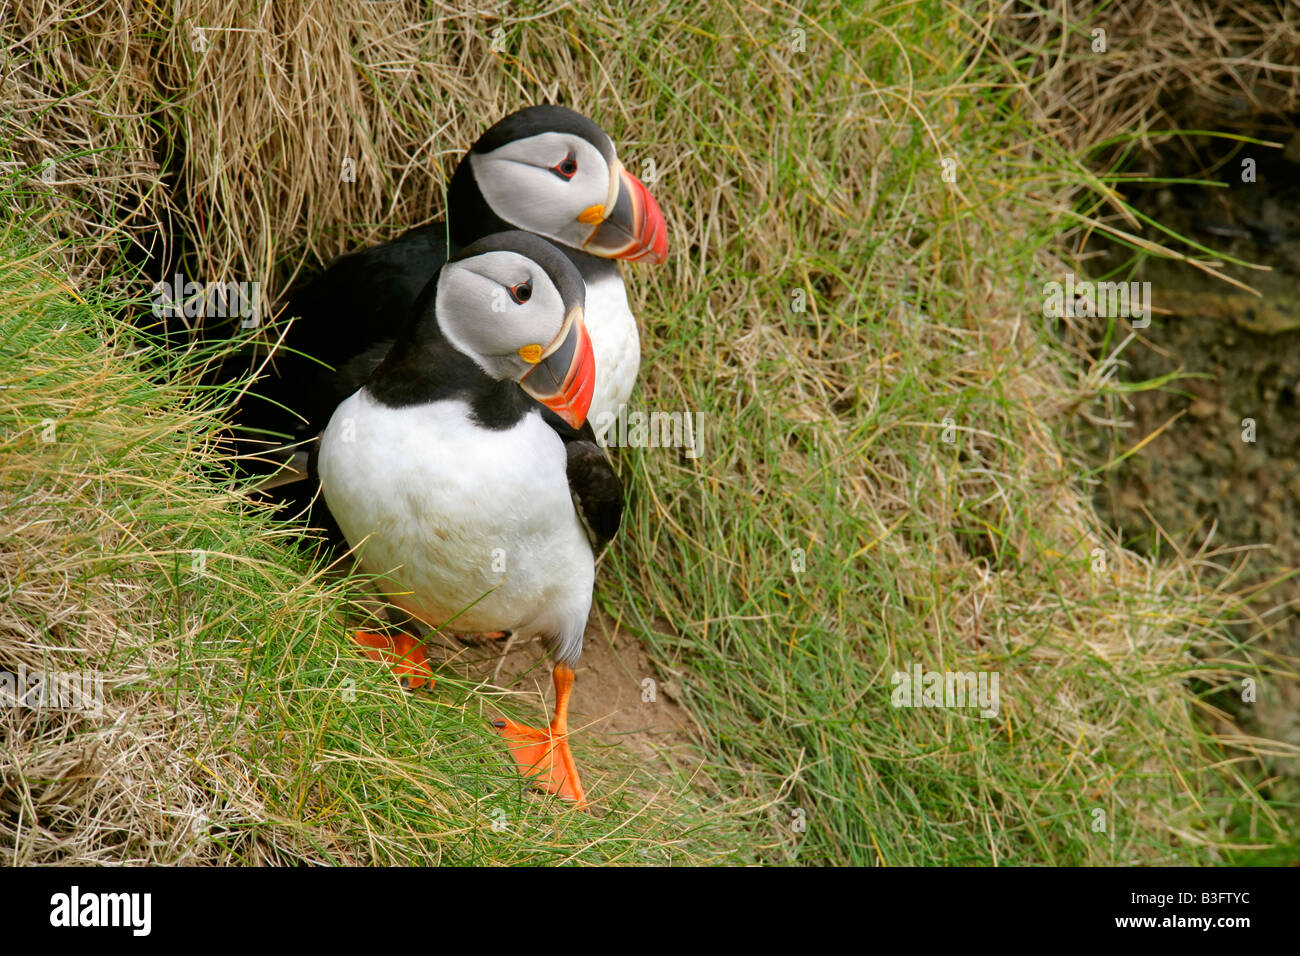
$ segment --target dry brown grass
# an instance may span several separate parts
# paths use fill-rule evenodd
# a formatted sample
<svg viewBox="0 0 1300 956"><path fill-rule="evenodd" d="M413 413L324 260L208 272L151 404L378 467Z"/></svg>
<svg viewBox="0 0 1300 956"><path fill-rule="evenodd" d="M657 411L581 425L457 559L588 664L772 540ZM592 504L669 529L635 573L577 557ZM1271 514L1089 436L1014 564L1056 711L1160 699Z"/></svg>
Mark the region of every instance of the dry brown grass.
<svg viewBox="0 0 1300 956"><path fill-rule="evenodd" d="M1116 137L1136 136L1147 150L1159 144L1162 131L1200 129L1256 135L1270 128L1280 130L1275 118L1294 114L1300 106L1300 8L1286 0L1248 4L1200 0L1177 0L1169 4L1073 0L1046 4L1014 3L1003 9L1004 24L1009 33L1021 39L1032 60L1024 75L1041 80L1043 93L1027 104L1038 112L1038 121L1072 148L1087 149ZM1093 29L1105 30L1106 52L1092 51Z"/></svg>
<svg viewBox="0 0 1300 956"><path fill-rule="evenodd" d="M1209 0L1180 0L1167 4L1065 0L1044 5L1016 3L1004 7L997 27L1022 45L1007 44L1006 54L1029 58L1022 74L1035 85L1035 92L1021 101L1035 123L1090 172L1106 172L1123 156L1128 176L1157 175L1163 164L1158 151L1171 148L1198 154L1206 143L1195 131L1258 139L1300 157L1300 133L1292 119L1300 109L1300 7L1286 0L1247 5ZM1063 236L1077 257L1096 230L1157 255L1179 259L1229 282L1213 254L1204 254L1140 224L1113 189L1092 178L1091 185L1106 201ZM1073 216L1080 189L1059 195L1061 214ZM1105 52L1093 51L1094 30L1104 30Z"/></svg>

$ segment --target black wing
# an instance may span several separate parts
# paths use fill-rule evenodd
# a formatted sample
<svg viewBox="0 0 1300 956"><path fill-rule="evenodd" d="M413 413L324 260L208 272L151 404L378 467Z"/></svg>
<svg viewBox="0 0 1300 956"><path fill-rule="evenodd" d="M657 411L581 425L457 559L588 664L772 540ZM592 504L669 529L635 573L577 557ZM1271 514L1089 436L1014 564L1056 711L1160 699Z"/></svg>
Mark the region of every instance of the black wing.
<svg viewBox="0 0 1300 956"><path fill-rule="evenodd" d="M565 440L568 479L574 504L586 530L596 558L602 555L618 531L624 506L623 487L604 449L598 445L589 423L585 423L582 430L575 430L561 422L556 429Z"/></svg>

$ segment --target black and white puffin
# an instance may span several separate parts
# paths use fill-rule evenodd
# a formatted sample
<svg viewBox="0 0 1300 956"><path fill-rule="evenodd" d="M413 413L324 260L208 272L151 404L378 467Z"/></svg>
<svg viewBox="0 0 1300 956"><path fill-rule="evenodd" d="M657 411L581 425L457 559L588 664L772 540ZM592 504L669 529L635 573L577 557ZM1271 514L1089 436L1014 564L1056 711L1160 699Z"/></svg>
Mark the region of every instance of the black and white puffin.
<svg viewBox="0 0 1300 956"><path fill-rule="evenodd" d="M404 328L423 290L451 254L489 234L518 228L555 241L578 269L586 286L586 319L597 366L591 414L616 411L630 396L640 365L639 335L616 259L660 264L667 256L667 230L661 211L646 187L620 164L612 139L587 117L561 106L539 105L513 112L486 131L462 158L448 187L448 219L409 231L397 239L343 256L322 273L289 293L285 314L300 317L289 329L275 360L237 414L242 428L308 441L320 431L338 404L366 379Z"/></svg>
<svg viewBox="0 0 1300 956"><path fill-rule="evenodd" d="M567 740L567 708L591 604L596 560L617 530L622 510L622 488L602 449L584 428L599 368L584 317L584 288L580 273L558 247L532 234L512 230L475 242L442 266L435 294L362 388L339 405L322 435L315 464L325 500L365 571L377 575L391 603L428 626L459 632L512 631L519 636L541 636L554 659L555 715L549 727L539 729L503 720L494 724L509 744L520 770L548 790L585 806L585 797ZM427 668L418 649L397 672L422 673ZM564 421L561 429L543 419L543 406ZM357 640L374 647L383 637L360 633ZM409 638L397 651L411 651Z"/></svg>

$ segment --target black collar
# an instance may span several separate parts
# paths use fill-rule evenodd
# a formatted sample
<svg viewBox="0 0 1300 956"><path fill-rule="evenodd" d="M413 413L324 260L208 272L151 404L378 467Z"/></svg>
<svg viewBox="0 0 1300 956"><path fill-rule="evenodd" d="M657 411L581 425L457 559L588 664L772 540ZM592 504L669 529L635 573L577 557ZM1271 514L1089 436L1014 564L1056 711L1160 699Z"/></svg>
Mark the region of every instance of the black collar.
<svg viewBox="0 0 1300 956"><path fill-rule="evenodd" d="M456 399L465 401L470 405L472 419L482 427L497 430L513 427L528 413L539 408L513 380L498 381L489 376L470 358L457 350L441 335L420 335L418 328L407 332L398 340L364 387L376 399L389 407L402 407Z"/></svg>

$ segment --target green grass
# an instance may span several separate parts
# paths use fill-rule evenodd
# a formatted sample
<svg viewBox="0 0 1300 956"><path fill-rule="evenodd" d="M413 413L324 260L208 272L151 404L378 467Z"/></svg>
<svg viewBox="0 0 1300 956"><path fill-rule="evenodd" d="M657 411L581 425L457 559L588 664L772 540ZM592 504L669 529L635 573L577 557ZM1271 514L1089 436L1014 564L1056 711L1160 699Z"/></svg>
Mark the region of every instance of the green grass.
<svg viewBox="0 0 1300 956"><path fill-rule="evenodd" d="M1067 439L1069 414L1107 391L1042 315L1041 282L1057 274L1050 253L1099 182L1027 120L1030 89L993 48L972 52L987 10L932 1L844 7L815 19L724 4L683 14L673 3L644 5L634 23L614 5L520 21L503 56L487 61L515 105L540 99L554 77L611 133L633 173L654 158L675 256L662 270L627 272L645 355L637 408L704 413L703 456L694 460L667 449L620 449L631 497L620 542L601 569L597 601L670 669L699 728L698 765L665 780L617 749L578 745L578 759L600 783L601 814L580 816L522 791L485 721L499 700L446 672L432 693L406 697L344 642L362 582L335 577L225 483L213 440L227 394L195 391L200 355L136 354L119 292L71 294L51 277L55 257L28 223L8 227L0 301L5 310L0 427L12 436L0 460L9 515L3 554L32 553L24 574L85 607L121 606L130 639L93 642L106 672L138 675L111 695L169 743L179 762L155 768L160 792L110 773L131 809L119 822L212 806L212 837L163 850L131 844L124 858L414 863L731 862L866 864L1044 864L1211 863L1286 852L1287 822L1258 792L1256 759L1211 738L1196 689L1228 687L1247 669L1226 654L1233 602L1201 582L1194 562L1155 565L1122 550L1089 511L1086 469ZM891 674L917 663L929 670L995 671L1001 679L1001 713L891 707ZM401 75L354 64L367 92L419 139L448 106ZM180 118L198 141L215 134L198 90L161 105L163 138L185 154ZM288 270L320 231L347 235L346 223L313 223L313 238L275 233L277 264ZM260 157L268 174L243 184L271 209L285 159ZM55 782L41 779L28 796L0 791L0 807L55 805ZM256 230L230 200L205 228ZM47 631L52 610L32 599L18 605L31 628ZM60 421L60 442L41 446L31 424L49 415ZM51 510L69 523L24 530L24 515ZM466 97L458 105L494 115L497 108ZM194 549L207 553L203 574L192 573ZM66 819L92 832L90 811Z"/></svg>
<svg viewBox="0 0 1300 956"><path fill-rule="evenodd" d="M1044 326L1032 276L1063 225L1051 205L1089 185L1091 176L1069 157L1022 146L1043 137L1020 118L1021 99L1001 65L921 52L949 49L966 24L948 4L901 4L825 19L806 66L784 70L758 55L716 84L742 22L721 13L688 48L644 43L629 58L662 78L685 75L711 87L706 107L678 111L682 140L728 147L708 152L698 204L712 182L739 175L742 206L699 271L658 283L640 313L650 317L650 354L672 358L647 370L647 405L703 409L709 422L704 459L691 464L652 450L631 454L637 504L602 599L689 673L687 698L711 736L723 789L771 805L766 817L748 817L755 843L780 842L800 861L893 864L1211 862L1220 858L1218 820L1227 808L1250 807L1264 819L1247 844L1285 839L1286 825L1248 785L1250 757L1225 752L1196 721L1187 681L1230 682L1232 669L1186 656L1203 642L1226 637L1213 619L1224 599L1201 590L1190 570L1171 588L1126 554L1083 511L1085 473L1035 394L1074 363ZM927 668L1000 673L1004 712L991 722L961 710L901 710L890 706L890 675L916 661ZM1113 575L1093 573L1093 547L1105 548ZM957 157L955 189L942 181L941 158ZM794 288L807 292L807 312L789 309ZM958 427L952 446L940 440L947 417ZM806 571L792 571L793 548L805 549ZM792 828L797 810L808 823L801 837ZM837 122L850 109L861 122Z"/></svg>

